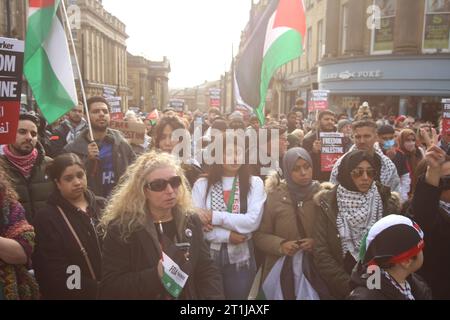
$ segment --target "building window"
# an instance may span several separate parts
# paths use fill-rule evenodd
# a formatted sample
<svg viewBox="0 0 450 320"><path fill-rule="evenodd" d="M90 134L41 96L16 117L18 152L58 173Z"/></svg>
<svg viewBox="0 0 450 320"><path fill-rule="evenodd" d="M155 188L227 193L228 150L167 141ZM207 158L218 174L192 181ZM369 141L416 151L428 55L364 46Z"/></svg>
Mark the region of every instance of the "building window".
<svg viewBox="0 0 450 320"><path fill-rule="evenodd" d="M324 54L324 47L323 38L324 40L323 33L323 20L320 20L317 25L317 34L318 39L317 44L317 61L320 61L322 58Z"/></svg>
<svg viewBox="0 0 450 320"><path fill-rule="evenodd" d="M348 4L344 4L342 7L342 17L341 22L342 20L341 31L341 53L344 54L347 50L348 25L349 21L348 12Z"/></svg>
<svg viewBox="0 0 450 320"><path fill-rule="evenodd" d="M423 49L426 52L450 52L450 0L427 0L426 3L424 24Z"/></svg>
<svg viewBox="0 0 450 320"><path fill-rule="evenodd" d="M392 53L394 42L395 19L396 13L396 0L374 0L374 5L379 8L380 17L379 18L379 25L372 29L371 53L375 54L383 54Z"/></svg>

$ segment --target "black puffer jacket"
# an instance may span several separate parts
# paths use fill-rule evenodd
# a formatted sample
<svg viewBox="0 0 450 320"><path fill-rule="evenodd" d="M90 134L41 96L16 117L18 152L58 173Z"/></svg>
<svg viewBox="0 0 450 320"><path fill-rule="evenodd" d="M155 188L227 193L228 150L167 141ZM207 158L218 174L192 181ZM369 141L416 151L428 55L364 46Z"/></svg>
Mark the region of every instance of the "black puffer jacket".
<svg viewBox="0 0 450 320"><path fill-rule="evenodd" d="M45 206L49 195L54 191L54 184L47 176L45 172L47 165L53 160L46 156L43 146L38 141L36 148L38 151L38 157L32 169L30 178L26 179L15 165L11 163L5 155L0 156L4 161L5 168L11 179L14 187L19 196L19 201L25 209L26 214L26 218L29 223L33 224L33 219L37 211L41 208Z"/></svg>
<svg viewBox="0 0 450 320"><path fill-rule="evenodd" d="M424 249L424 263L422 268L418 273L423 276L432 289L434 299L450 299L450 215L439 207L439 203L441 194L441 190L425 182L425 178L420 177L411 204L409 213L413 220L419 224L424 233L425 248Z"/></svg>
<svg viewBox="0 0 450 320"><path fill-rule="evenodd" d="M380 288L369 289L367 283L373 283L369 278L372 275L366 273L365 268L360 264L358 264L353 271L351 278L351 285L354 289L350 294L347 300L407 300L407 298L384 276L380 273ZM412 294L416 300L431 300L431 290L421 277L413 273L406 279L411 287Z"/></svg>

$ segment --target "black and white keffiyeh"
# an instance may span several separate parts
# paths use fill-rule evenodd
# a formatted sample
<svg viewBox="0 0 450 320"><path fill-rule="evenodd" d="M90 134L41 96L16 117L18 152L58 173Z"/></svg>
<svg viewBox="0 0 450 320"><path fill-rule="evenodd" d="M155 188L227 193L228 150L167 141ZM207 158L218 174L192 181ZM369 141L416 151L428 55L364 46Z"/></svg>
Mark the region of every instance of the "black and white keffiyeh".
<svg viewBox="0 0 450 320"><path fill-rule="evenodd" d="M404 286L404 287L399 284L389 273L382 269L382 273L390 282L402 295L406 297L407 300L415 300L414 296L413 296L411 287L407 281L405 281Z"/></svg>
<svg viewBox="0 0 450 320"><path fill-rule="evenodd" d="M376 221L382 218L383 214L383 205L382 200L375 183L373 183L370 189L367 193L349 191L339 184L337 191L337 197L338 213L336 222L341 241L343 252L343 257L348 252L354 257L356 261L359 259L359 251L362 239Z"/></svg>
<svg viewBox="0 0 450 320"><path fill-rule="evenodd" d="M374 143L374 149L381 162L380 179L380 183L391 188L391 191L399 192L400 181L395 164L384 154L380 148L378 143ZM353 151L358 150L354 144L349 151L343 156L337 160L333 168L330 178L330 182L336 185L338 184L337 178L338 174L338 169L345 155Z"/></svg>

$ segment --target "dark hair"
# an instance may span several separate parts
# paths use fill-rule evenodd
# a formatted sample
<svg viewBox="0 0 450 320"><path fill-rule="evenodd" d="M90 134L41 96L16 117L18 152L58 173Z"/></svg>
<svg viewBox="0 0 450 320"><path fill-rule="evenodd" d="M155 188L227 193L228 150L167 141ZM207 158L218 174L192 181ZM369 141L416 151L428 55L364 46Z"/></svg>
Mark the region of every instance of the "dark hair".
<svg viewBox="0 0 450 320"><path fill-rule="evenodd" d="M70 166L77 165L85 171L85 167L83 163L77 155L73 153L68 153L57 156L46 168L46 172L49 177L52 181L59 180L66 168Z"/></svg>
<svg viewBox="0 0 450 320"><path fill-rule="evenodd" d="M352 128L353 126L353 130L364 127L368 127L372 128L377 132L378 127L377 127L376 123L370 120L361 120L353 123Z"/></svg>
<svg viewBox="0 0 450 320"><path fill-rule="evenodd" d="M154 130L154 134L153 138L155 142L154 144L155 148L159 149L159 144L161 140L163 131L166 126L169 125L172 129L173 130L180 129L184 129L186 128L184 124L181 119L177 116L163 116L156 126Z"/></svg>
<svg viewBox="0 0 450 320"><path fill-rule="evenodd" d="M219 116L223 116L222 115L221 111L217 108L215 107L213 107L208 110L208 114L214 113L215 114Z"/></svg>
<svg viewBox="0 0 450 320"><path fill-rule="evenodd" d="M238 172L239 182L239 190L241 197L246 199L248 195L250 188L250 177L251 179L250 166L247 164L242 164ZM214 163L209 167L207 176L206 177L208 182L206 191L206 195L208 194L212 186L221 180L224 172L223 168L223 164ZM223 153L226 154L226 145L227 145L225 136L223 136ZM205 199L207 198L205 195Z"/></svg>
<svg viewBox="0 0 450 320"><path fill-rule="evenodd" d="M244 121L239 119L234 119L236 120L231 120L229 123L228 128L233 129L244 129L244 131L246 127Z"/></svg>
<svg viewBox="0 0 450 320"><path fill-rule="evenodd" d="M107 105L108 109L109 110L110 110L110 106L108 102L104 97L98 96L92 96L94 97L90 97L87 101L87 108L89 112L92 104L97 103L103 103Z"/></svg>
<svg viewBox="0 0 450 320"><path fill-rule="evenodd" d="M19 114L19 120L27 120L33 122L39 129L40 125L40 120L37 114L33 111L29 112L23 112Z"/></svg>
<svg viewBox="0 0 450 320"><path fill-rule="evenodd" d="M287 118L288 118L293 115L297 116L297 113L295 111L291 111L287 114Z"/></svg>
<svg viewBox="0 0 450 320"><path fill-rule="evenodd" d="M323 117L327 115L333 116L336 120L336 114L332 111L328 110L324 110L320 112L319 111L318 119L319 121L322 120Z"/></svg>

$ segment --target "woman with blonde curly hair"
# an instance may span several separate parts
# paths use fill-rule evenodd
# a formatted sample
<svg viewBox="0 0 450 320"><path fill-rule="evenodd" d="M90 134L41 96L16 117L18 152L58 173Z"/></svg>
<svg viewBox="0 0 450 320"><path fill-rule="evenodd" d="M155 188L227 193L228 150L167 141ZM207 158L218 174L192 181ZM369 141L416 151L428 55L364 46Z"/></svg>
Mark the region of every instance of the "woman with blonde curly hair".
<svg viewBox="0 0 450 320"><path fill-rule="evenodd" d="M33 228L27 221L25 217L25 210L19 202L17 194L13 188L1 161L0 163L0 268L0 300L23 300L38 299L40 295L38 285L27 269L31 267L31 257L35 244L34 240L35 236Z"/></svg>
<svg viewBox="0 0 450 320"><path fill-rule="evenodd" d="M219 299L223 298L222 280L218 271L209 255L209 250L203 239L202 225L197 215L192 214L191 194L188 183L174 157L166 153L151 152L140 156L121 179L114 191L101 222L105 234L103 249L101 297L108 299ZM175 268L181 269L182 278L187 279L185 283L178 283L181 292L172 291L167 283L171 259L176 264Z"/></svg>

